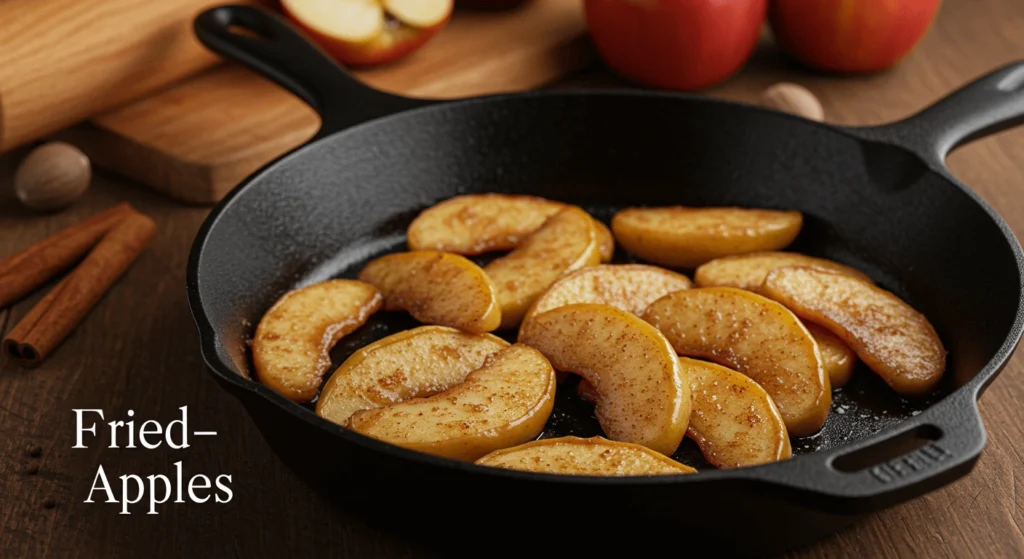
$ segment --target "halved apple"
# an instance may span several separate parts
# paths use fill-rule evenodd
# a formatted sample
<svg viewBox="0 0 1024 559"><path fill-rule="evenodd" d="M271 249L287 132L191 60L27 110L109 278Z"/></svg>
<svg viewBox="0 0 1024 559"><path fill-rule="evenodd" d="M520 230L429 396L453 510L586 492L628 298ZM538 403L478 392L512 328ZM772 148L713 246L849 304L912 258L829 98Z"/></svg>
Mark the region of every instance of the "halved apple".
<svg viewBox="0 0 1024 559"><path fill-rule="evenodd" d="M780 211L725 207L697 208L674 206L670 207L639 207L623 209L612 218L612 229L617 242L628 251L650 262L671 267L692 268L714 259L729 255L780 249L790 244L797 236L802 226L802 213L795 211Z"/></svg>
<svg viewBox="0 0 1024 559"><path fill-rule="evenodd" d="M826 329L813 323L804 320L803 323L817 343L824 367L829 377L831 388L835 389L843 386L852 375L857 361L857 355L849 346L836 336Z"/></svg>
<svg viewBox="0 0 1024 559"><path fill-rule="evenodd" d="M535 196L491 193L459 195L434 205L420 213L407 228L407 244L411 250L437 250L466 255L477 255L493 251L513 250L528 237L541 228L548 219L569 206L563 203ZM614 252L614 239L609 229L601 222L594 220L602 262L610 261Z"/></svg>
<svg viewBox="0 0 1024 559"><path fill-rule="evenodd" d="M353 353L329 378L320 395L316 408L317 415L344 426L356 411L378 408L413 398L428 397L448 389L463 381L470 372L481 367L489 356L509 346L504 340L488 334L470 334L449 327L423 326L385 337Z"/></svg>
<svg viewBox="0 0 1024 559"><path fill-rule="evenodd" d="M443 28L449 19L453 8L453 0L280 0L281 6L287 15L329 53L342 63L355 66L379 64L395 60L418 49Z"/></svg>
<svg viewBox="0 0 1024 559"><path fill-rule="evenodd" d="M697 443L708 462L719 468L731 468L775 462L789 458L791 454L791 447L786 426L773 400L761 386L743 374L713 363L680 357L680 364L688 373L691 382L692 408L687 435Z"/></svg>
<svg viewBox="0 0 1024 559"><path fill-rule="evenodd" d="M740 288L756 292L760 290L765 277L771 271L777 268L792 266L804 266L828 270L849 275L868 282L873 282L867 275L854 268L826 259L790 252L759 252L748 254L722 257L703 264L695 271L694 280L699 287L722 286Z"/></svg>
<svg viewBox="0 0 1024 559"><path fill-rule="evenodd" d="M563 275L583 267L595 265L600 261L598 242L592 218L584 211L575 207L568 207L547 220L543 226L519 245L514 251L489 263L484 269L493 281L496 288L501 309L501 328L506 329L518 326L529 307L546 290Z"/></svg>
<svg viewBox="0 0 1024 559"><path fill-rule="evenodd" d="M649 304L668 293L692 287L692 283L686 276L658 267L639 264L625 265L600 265L583 268L567 275L555 282L533 305L524 318L524 325L533 316L561 306L577 303L589 303L609 305L637 315L641 314Z"/></svg>
<svg viewBox="0 0 1024 559"><path fill-rule="evenodd" d="M449 326L476 333L490 332L501 324L501 309L498 303L496 287L484 270L464 257L454 254L432 251L415 251L413 252L389 254L371 261L359 274L359 279L377 287L384 295L384 310L406 310L415 318L423 323Z"/></svg>
<svg viewBox="0 0 1024 559"><path fill-rule="evenodd" d="M323 377L331 363L328 352L337 341L363 324L382 305L382 296L372 285L354 280L330 280L292 291L284 295L264 314L257 327L251 346L254 365L259 380L286 398L298 402L309 402L315 398Z"/></svg>
<svg viewBox="0 0 1024 559"><path fill-rule="evenodd" d="M680 355L706 358L736 370L748 376L764 388L778 406L790 435L807 436L818 431L825 422L831 403L830 384L816 343L799 319L781 304L751 292L730 287L708 287L673 292L652 303L642 317L660 330Z"/></svg>
<svg viewBox="0 0 1024 559"><path fill-rule="evenodd" d="M863 281L841 274L803 267L790 267L775 269L766 276L763 289L766 295L784 304L804 319L823 326L848 344L862 360L897 392L904 395L918 395L930 392L940 380L945 368L946 351L934 328L926 318L892 293Z"/></svg>
<svg viewBox="0 0 1024 559"><path fill-rule="evenodd" d="M520 341L537 349L559 370L577 373L595 387L596 416L604 432L613 440L637 443L667 455L675 451L685 433L690 412L690 387L673 348L660 332L634 315L607 305L574 304L559 307L537 315L528 322L520 333Z"/></svg>
<svg viewBox="0 0 1024 559"><path fill-rule="evenodd" d="M563 437L535 441L493 452L477 460L478 465L517 470L565 475L594 476L641 476L696 473L694 469L640 445L608 440L602 437L583 438L573 437Z"/></svg>
<svg viewBox="0 0 1024 559"><path fill-rule="evenodd" d="M429 397L406 400L386 407L356 412L349 420L349 429L404 448L459 460L473 461L495 450L520 444L533 439L539 435L552 411L556 384L552 367L540 352L524 345L516 344L488 357L482 367L468 374L464 381L449 389Z"/></svg>

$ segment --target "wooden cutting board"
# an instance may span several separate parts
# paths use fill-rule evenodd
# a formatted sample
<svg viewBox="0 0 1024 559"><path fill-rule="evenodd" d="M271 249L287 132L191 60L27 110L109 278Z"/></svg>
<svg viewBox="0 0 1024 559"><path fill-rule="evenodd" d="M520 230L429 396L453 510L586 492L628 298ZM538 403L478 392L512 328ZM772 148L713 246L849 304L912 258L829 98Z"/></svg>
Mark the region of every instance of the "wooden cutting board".
<svg viewBox="0 0 1024 559"><path fill-rule="evenodd" d="M316 114L302 102L274 84L239 66L222 65L142 100L100 116L60 136L82 148L96 165L126 176L177 199L190 203L207 204L216 202L248 174L311 137L320 125ZM580 3L563 0L534 0L513 11L457 11L449 25L421 50L393 65L357 72L358 76L374 87L415 97L450 98L534 88L578 69L593 60Z"/></svg>

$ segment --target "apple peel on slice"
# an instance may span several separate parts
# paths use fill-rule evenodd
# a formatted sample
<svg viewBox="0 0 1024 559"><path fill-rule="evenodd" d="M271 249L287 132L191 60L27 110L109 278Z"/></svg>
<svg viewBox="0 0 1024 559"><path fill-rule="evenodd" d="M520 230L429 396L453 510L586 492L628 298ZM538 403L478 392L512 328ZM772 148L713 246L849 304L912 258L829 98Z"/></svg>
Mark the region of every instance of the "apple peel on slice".
<svg viewBox="0 0 1024 559"><path fill-rule="evenodd" d="M469 334L453 328L437 326L423 326L385 337L353 353L329 378L322 391L316 405L316 414L340 425L346 425L351 416L358 411L379 408L413 398L428 397L448 389L463 381L470 372L481 367L489 356L508 347L508 342L489 334Z"/></svg>
<svg viewBox="0 0 1024 559"><path fill-rule="evenodd" d="M685 474L696 473L695 469L651 450L641 445L614 441L602 437L582 438L569 436L535 441L490 453L475 462L479 465L516 470L565 475L590 476L639 476Z"/></svg>
<svg viewBox="0 0 1024 559"><path fill-rule="evenodd" d="M781 267L800 266L818 268L846 274L871 283L870 277L856 269L830 260L792 252L773 252L769 251L718 258L699 266L694 275L694 281L698 287L718 286L733 287L758 292L767 274L773 270Z"/></svg>
<svg viewBox="0 0 1024 559"><path fill-rule="evenodd" d="M362 325L382 305L382 295L371 285L360 281L338 279L326 281L295 290L284 295L264 314L257 327L251 347L254 366L259 380L286 398L300 403L311 401L315 398L323 377L331 363L328 352L338 340Z"/></svg>
<svg viewBox="0 0 1024 559"><path fill-rule="evenodd" d="M803 318L826 328L850 346L862 360L899 394L910 396L925 394L934 389L945 371L946 350L928 319L892 293L878 287L845 275L803 267L789 267L773 270L765 279L763 292L787 306Z"/></svg>
<svg viewBox="0 0 1024 559"><path fill-rule="evenodd" d="M790 434L796 436L808 436L818 431L824 423L831 405L830 384L816 343L799 319L781 304L749 291L726 287L708 287L674 292L652 303L642 317L663 333L680 355L705 358L726 366L746 375L763 387L771 396L781 413Z"/></svg>
<svg viewBox="0 0 1024 559"><path fill-rule="evenodd" d="M351 430L404 448L458 460L473 461L495 450L512 446L534 439L539 435L552 411L556 386L553 368L539 351L517 343L488 357L482 367L468 374L464 381L445 391L429 397L408 400L385 407L357 412L351 418L348 425Z"/></svg>
<svg viewBox="0 0 1024 559"><path fill-rule="evenodd" d="M824 368L829 376L831 388L835 389L841 387L847 383L852 375L857 361L857 355L846 343L826 329L811 322L802 321L818 345Z"/></svg>
<svg viewBox="0 0 1024 559"><path fill-rule="evenodd" d="M690 387L673 348L660 332L634 315L607 305L575 304L556 308L534 317L521 332L520 341L539 350L557 370L576 373L588 381L595 389L595 412L600 425L610 439L640 444L667 455L675 451L684 436L690 412Z"/></svg>
<svg viewBox="0 0 1024 559"><path fill-rule="evenodd" d="M787 246L796 238L802 226L802 213L795 211L782 211L751 209L731 207L695 208L679 206L665 207L639 207L623 209L612 218L612 230L619 245L639 257L659 265L683 268L693 268L714 259L730 255L781 249Z"/></svg>
<svg viewBox="0 0 1024 559"><path fill-rule="evenodd" d="M581 268L598 264L600 260L597 238L591 217L580 208L568 207L546 221L544 225L510 253L489 263L484 270L494 282L501 308L501 328L506 329L518 326L529 307L538 297L563 275Z"/></svg>
<svg viewBox="0 0 1024 559"><path fill-rule="evenodd" d="M384 310L406 310L415 318L424 323L455 327L468 332L481 333L493 331L501 322L501 312L494 283L479 266L459 255L433 251L415 251L413 252L389 254L371 261L359 274L359 279L377 287L384 295Z"/></svg>

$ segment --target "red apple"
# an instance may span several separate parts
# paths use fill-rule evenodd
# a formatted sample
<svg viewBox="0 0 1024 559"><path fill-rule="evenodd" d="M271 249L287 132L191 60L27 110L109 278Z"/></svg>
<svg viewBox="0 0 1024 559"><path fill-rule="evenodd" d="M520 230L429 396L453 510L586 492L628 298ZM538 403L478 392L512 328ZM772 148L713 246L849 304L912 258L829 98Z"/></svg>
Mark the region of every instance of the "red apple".
<svg viewBox="0 0 1024 559"><path fill-rule="evenodd" d="M656 87L679 90L697 89L720 82L739 70L754 50L767 12L767 0L584 0L586 19L592 39L607 65L624 77Z"/></svg>
<svg viewBox="0 0 1024 559"><path fill-rule="evenodd" d="M926 33L939 7L940 0L829 0L772 0L770 12L770 22L778 43L781 48L808 66L835 72L873 72L891 67L909 53Z"/></svg>
<svg viewBox="0 0 1024 559"><path fill-rule="evenodd" d="M323 48L339 61L350 66L363 66L381 64L396 60L418 49L446 25L452 12L453 0L280 0L284 12Z"/></svg>

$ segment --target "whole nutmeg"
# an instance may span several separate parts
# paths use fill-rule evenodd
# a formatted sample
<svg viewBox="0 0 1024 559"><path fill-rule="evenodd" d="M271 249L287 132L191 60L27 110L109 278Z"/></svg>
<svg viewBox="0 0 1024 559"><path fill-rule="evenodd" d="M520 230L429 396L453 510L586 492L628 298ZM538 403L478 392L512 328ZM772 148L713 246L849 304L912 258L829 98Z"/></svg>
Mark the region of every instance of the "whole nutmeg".
<svg viewBox="0 0 1024 559"><path fill-rule="evenodd" d="M14 189L17 197L27 207L38 210L55 210L68 207L81 197L91 182L91 166L88 158L78 148L63 142L51 142L34 149L21 161L14 175Z"/></svg>
<svg viewBox="0 0 1024 559"><path fill-rule="evenodd" d="M806 88L797 84L785 82L780 82L764 90L761 96L761 105L770 108L804 117L811 120L824 121L824 110L820 102L815 95Z"/></svg>

